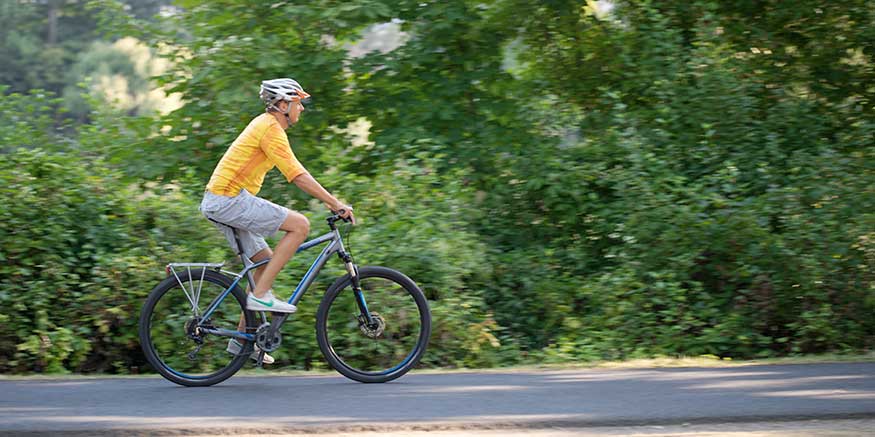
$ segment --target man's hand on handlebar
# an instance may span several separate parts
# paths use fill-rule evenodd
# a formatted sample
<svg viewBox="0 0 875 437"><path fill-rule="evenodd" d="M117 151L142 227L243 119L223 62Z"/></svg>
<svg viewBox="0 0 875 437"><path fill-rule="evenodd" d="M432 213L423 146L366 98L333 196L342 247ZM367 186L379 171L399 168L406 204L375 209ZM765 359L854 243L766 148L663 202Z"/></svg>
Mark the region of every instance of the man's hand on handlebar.
<svg viewBox="0 0 875 437"><path fill-rule="evenodd" d="M354 226L355 222L355 218L353 213L353 209L351 206L342 204L332 211L338 215L346 221L351 222Z"/></svg>

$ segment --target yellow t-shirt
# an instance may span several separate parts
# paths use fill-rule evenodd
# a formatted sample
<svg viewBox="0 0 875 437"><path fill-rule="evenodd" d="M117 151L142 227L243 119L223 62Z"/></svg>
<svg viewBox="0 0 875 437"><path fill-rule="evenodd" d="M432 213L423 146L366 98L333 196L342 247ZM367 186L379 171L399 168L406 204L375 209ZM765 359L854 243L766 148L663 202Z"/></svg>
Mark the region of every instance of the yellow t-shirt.
<svg viewBox="0 0 875 437"><path fill-rule="evenodd" d="M235 196L243 189L254 195L260 191L266 173L276 166L283 174L289 182L306 171L294 155L285 132L272 114L265 113L254 118L228 149L216 167L206 188L210 193L227 196Z"/></svg>

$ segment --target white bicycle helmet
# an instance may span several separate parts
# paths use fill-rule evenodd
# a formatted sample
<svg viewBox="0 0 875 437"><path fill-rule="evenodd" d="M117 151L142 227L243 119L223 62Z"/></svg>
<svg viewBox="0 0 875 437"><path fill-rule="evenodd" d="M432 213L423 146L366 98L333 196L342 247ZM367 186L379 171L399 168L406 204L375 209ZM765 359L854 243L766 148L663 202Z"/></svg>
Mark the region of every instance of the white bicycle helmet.
<svg viewBox="0 0 875 437"><path fill-rule="evenodd" d="M276 104L281 101L292 101L296 99L302 101L309 98L309 94L305 92L298 82L289 78L279 78L270 80L262 81L259 95L265 105L267 110L275 110L280 111ZM285 117L291 122L289 115L290 107L284 113Z"/></svg>

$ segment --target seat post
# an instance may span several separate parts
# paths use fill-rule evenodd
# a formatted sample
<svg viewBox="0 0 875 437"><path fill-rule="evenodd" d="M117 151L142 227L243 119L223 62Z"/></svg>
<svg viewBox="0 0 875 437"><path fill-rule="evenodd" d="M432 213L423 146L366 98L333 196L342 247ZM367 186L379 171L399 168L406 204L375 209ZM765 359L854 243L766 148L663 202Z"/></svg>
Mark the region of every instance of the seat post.
<svg viewBox="0 0 875 437"><path fill-rule="evenodd" d="M237 229L234 227L224 223L218 221L208 217L206 218L211 221L219 225L225 226L231 229L237 246L237 255L241 257L242 261L245 257L242 245L238 235Z"/></svg>
<svg viewBox="0 0 875 437"><path fill-rule="evenodd" d="M237 247L238 251L237 249L238 254L241 258L241 259L245 256L244 253L241 242L238 235L237 230L236 228L231 227Z"/></svg>

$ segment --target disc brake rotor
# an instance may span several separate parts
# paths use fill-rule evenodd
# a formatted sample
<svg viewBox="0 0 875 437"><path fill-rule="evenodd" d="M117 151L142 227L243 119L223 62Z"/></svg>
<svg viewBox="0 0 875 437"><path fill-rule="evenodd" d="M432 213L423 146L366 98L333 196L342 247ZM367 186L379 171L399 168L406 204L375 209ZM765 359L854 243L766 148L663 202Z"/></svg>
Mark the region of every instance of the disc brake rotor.
<svg viewBox="0 0 875 437"><path fill-rule="evenodd" d="M359 322L359 327L362 333L367 337L375 339L381 336L385 329L385 321L382 316L375 312L370 312L371 315L374 321L374 325L369 326L365 320L361 319Z"/></svg>

